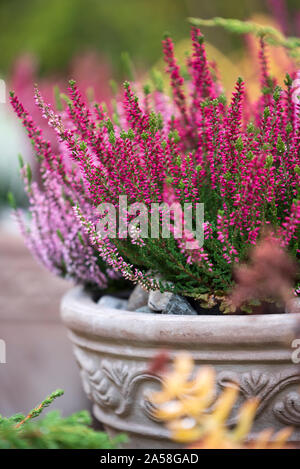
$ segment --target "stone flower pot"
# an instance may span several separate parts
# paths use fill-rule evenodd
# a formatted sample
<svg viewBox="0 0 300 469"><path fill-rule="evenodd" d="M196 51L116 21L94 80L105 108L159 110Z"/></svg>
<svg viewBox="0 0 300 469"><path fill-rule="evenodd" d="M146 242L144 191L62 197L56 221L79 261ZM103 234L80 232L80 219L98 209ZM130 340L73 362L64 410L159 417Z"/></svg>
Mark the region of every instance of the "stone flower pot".
<svg viewBox="0 0 300 469"><path fill-rule="evenodd" d="M300 442L300 365L292 362L294 333L300 316L293 314L249 316L198 316L156 315L105 308L101 308L78 286L66 294L61 303L62 319L68 329L80 370L85 391L93 403L94 415L112 435L121 432L127 433L130 439L129 447L149 449L177 447L169 438L168 431L152 415L152 407L148 399L149 391L156 389L160 386L159 378L151 376L147 371L149 361L162 347L174 354L181 350L188 350L194 358L197 367L208 364L214 366L217 371L217 381L219 389L233 381L239 384L240 392L239 404L249 397L259 396L260 404L252 435L266 427L278 430L285 426L294 426L293 441ZM236 412L231 417L231 423L235 422Z"/></svg>

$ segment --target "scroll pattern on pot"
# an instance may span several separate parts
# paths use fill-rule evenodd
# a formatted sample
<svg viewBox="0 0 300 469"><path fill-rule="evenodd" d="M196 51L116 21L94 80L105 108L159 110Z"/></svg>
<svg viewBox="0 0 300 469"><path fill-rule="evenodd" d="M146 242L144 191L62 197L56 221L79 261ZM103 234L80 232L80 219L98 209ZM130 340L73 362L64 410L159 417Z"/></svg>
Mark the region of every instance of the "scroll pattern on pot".
<svg viewBox="0 0 300 469"><path fill-rule="evenodd" d="M120 360L103 359L93 356L81 348L75 347L75 354L80 367L85 391L91 400L96 403L103 409L111 410L121 418L128 416L132 410L135 403L138 389L143 383L161 382L161 378L148 374L144 366ZM291 385L300 384L300 375L297 369L276 373L271 373L254 370L240 374L232 371L226 371L218 373L218 383L220 387L238 386L241 395L245 400L254 397L258 397L260 401L257 413L258 417L274 398ZM300 397L296 392L291 392L276 402L272 410L275 417L281 422L288 425L300 426ZM154 408L149 399L149 392L144 391L143 397L137 402L146 417L157 424L158 422L154 415ZM228 423L233 425L237 417L233 416Z"/></svg>
<svg viewBox="0 0 300 469"><path fill-rule="evenodd" d="M294 369L276 373L269 373L256 370L240 374L228 371L220 373L218 377L218 383L221 387L234 386L238 387L242 396L246 399L258 397L260 402L257 412L258 417L267 406L271 403L272 399L279 395L282 391L295 384L300 384L300 375L298 370ZM275 417L283 423L295 426L300 426L300 395L295 392L291 392L286 395L280 400L277 401L272 409ZM235 417L228 423L234 423Z"/></svg>
<svg viewBox="0 0 300 469"><path fill-rule="evenodd" d="M96 359L81 349L82 348L75 347L75 354L77 361L81 369L81 374L85 391L90 399L104 409L111 410L120 417L125 417L129 415L133 407L138 387L145 382L161 382L160 378L147 373L144 366L139 366L135 364L129 364L121 360ZM153 410L145 393L140 404L144 413L150 418L155 421L152 415Z"/></svg>
<svg viewBox="0 0 300 469"><path fill-rule="evenodd" d="M291 392L286 395L282 401L278 401L275 405L273 411L276 417L283 423L287 425L300 426L300 394L296 392Z"/></svg>

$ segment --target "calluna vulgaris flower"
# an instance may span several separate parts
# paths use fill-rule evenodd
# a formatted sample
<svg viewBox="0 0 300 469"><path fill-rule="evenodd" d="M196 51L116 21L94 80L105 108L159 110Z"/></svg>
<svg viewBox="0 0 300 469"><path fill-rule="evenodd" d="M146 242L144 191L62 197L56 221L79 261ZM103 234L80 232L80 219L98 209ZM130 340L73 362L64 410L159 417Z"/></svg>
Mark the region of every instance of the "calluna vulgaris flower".
<svg viewBox="0 0 300 469"><path fill-rule="evenodd" d="M18 103L17 110L27 127L29 135L35 142L35 149L46 158L39 162L42 176L42 188L35 182L31 182L31 170L29 165L25 165L21 159L21 173L29 200L30 221L28 224L19 209L14 212L27 246L36 259L54 274L65 277L76 282L101 288L107 288L110 280L118 279L118 274L112 269L108 267L96 253L90 243L87 235L76 218L73 208L76 203L80 205L85 214L91 214L91 206L83 195L84 191L78 189L81 183L71 171L62 178L60 173L49 169L47 158L51 151L49 143L42 139L41 132L34 124L31 118L20 103Z"/></svg>
<svg viewBox="0 0 300 469"><path fill-rule="evenodd" d="M96 253L90 243L87 235L80 225L74 214L73 206L74 200L74 194L68 191L59 184L57 180L49 175L44 180L44 190L40 190L37 183L28 184L28 167L23 166L22 172L25 181L30 204L30 209L31 220L28 228L24 218L18 209L15 214L26 243L36 259L48 269L55 274L86 285L96 285L100 288L108 288L109 279L116 279L118 276L116 272L106 266ZM90 212L90 205L81 201L86 214Z"/></svg>
<svg viewBox="0 0 300 469"><path fill-rule="evenodd" d="M279 240L281 245L295 257L299 257L299 237L300 203L299 196L300 156L299 104L293 97L293 77L287 75L283 89L269 76L265 42L260 39L261 96L255 107L249 105L243 80L238 78L230 103L220 92L221 87L206 57L203 35L195 26L191 31L192 53L188 59L184 78L175 58L171 39L167 36L162 43L172 91L172 98L163 93L160 80L154 78L152 86L145 85L142 93L139 85L125 83L123 96L118 96L112 120L106 109L98 104L92 107L85 104L74 81L70 81L68 106L62 114L56 113L36 89L36 101L73 163L72 169L61 155L54 154L15 96L10 99L16 111L23 120L47 175L77 196L71 205L76 205L77 223L81 224L98 254L110 266L128 279L149 289L170 290L194 297L225 296L233 286L232 268L236 264L247 260L249 249L258 242L267 226ZM109 203L118 208L120 195L126 195L129 203L142 202L150 209L151 203L178 202L182 208L185 203L205 203L204 245L192 250L186 248L185 238L191 239L191 233L186 230L182 238L176 238L174 229L168 239L162 236L156 238L146 237L137 241L137 229L133 238L106 238L98 234L93 217L97 212L95 208L101 203ZM162 281L155 280L153 275L156 271L160 273ZM173 217L173 222L182 215L180 209ZM90 205L88 210L80 203L83 199ZM126 222L130 222L137 216L128 214Z"/></svg>

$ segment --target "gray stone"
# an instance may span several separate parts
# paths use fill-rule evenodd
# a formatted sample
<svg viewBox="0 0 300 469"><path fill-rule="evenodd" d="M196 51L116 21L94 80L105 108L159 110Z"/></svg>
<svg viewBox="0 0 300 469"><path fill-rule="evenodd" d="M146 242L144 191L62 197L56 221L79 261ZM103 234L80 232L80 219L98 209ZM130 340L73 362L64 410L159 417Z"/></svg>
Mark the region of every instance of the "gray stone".
<svg viewBox="0 0 300 469"><path fill-rule="evenodd" d="M148 303L148 307L155 311L164 311L168 304L173 294L174 293L168 292L161 293L158 289L154 291L150 291L149 296Z"/></svg>
<svg viewBox="0 0 300 469"><path fill-rule="evenodd" d="M147 305L148 302L149 292L144 290L140 285L137 285L132 292L129 298L127 306L127 310L130 311L135 311L140 308Z"/></svg>
<svg viewBox="0 0 300 469"><path fill-rule="evenodd" d="M108 295L104 295L98 300L97 304L102 307L116 309L121 309L126 310L127 308L127 300L122 299L118 298Z"/></svg>
<svg viewBox="0 0 300 469"><path fill-rule="evenodd" d="M159 290L149 292L148 307L156 312L162 312L163 314L184 315L197 315L197 313L186 300L182 297L171 292L167 292L161 293Z"/></svg>
<svg viewBox="0 0 300 469"><path fill-rule="evenodd" d="M168 303L165 310L162 312L163 314L176 315L197 315L197 313L193 307L192 309L192 307L187 300L179 295L173 294Z"/></svg>
<svg viewBox="0 0 300 469"><path fill-rule="evenodd" d="M135 310L135 312L146 313L154 314L158 313L154 311L146 305L144 306L139 308Z"/></svg>

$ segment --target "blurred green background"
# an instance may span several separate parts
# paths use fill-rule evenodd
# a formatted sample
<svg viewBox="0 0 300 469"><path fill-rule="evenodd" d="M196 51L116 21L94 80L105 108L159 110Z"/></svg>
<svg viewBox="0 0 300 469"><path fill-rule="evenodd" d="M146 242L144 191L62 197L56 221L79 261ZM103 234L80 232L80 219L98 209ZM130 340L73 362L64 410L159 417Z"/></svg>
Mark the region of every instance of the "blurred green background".
<svg viewBox="0 0 300 469"><path fill-rule="evenodd" d="M0 0L0 72L5 75L11 70L17 56L25 52L35 53L39 62L39 70L42 75L49 73L66 70L72 56L86 50L96 50L104 54L111 63L114 71L118 75L122 73L120 56L123 51L128 51L138 67L146 68L156 62L161 53L160 41L164 31L170 31L176 41L188 36L189 27L186 18L190 16L200 16L206 18L213 16L221 16L247 19L257 12L270 12L271 1L263 0L103 0ZM240 45L240 40L236 37L230 37L221 31L206 30L208 40L225 52ZM293 22L292 14L299 4L299 0L289 0L285 2L291 14L290 23ZM294 33L292 25L290 34Z"/></svg>

